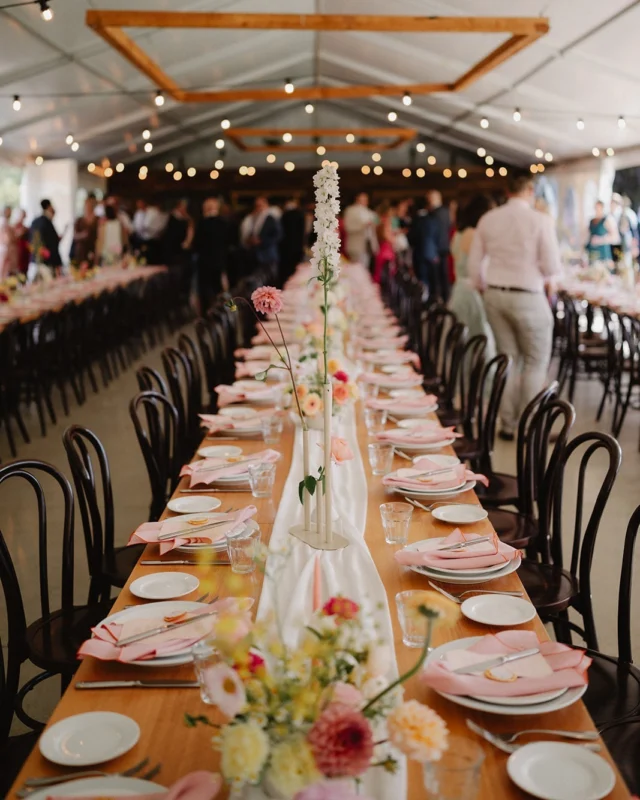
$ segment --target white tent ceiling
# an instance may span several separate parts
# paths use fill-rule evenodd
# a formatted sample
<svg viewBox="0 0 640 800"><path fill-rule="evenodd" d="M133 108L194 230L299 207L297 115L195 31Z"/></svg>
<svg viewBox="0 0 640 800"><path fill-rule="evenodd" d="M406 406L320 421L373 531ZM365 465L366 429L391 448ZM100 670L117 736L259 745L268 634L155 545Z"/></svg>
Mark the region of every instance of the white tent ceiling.
<svg viewBox="0 0 640 800"><path fill-rule="evenodd" d="M537 148L552 153L556 161L587 155L597 146L602 151L640 145L640 100L636 34L640 28L640 0L447 0L190 0L50 0L55 19L43 22L36 4L0 11L0 157L16 162L40 154L46 157L75 157L85 163L108 157L113 161L148 163L180 158L200 167L213 161L222 118L228 117L234 126L311 127L386 125L389 109L398 112L397 125L415 127L441 165L450 148L472 152L481 145L500 162L529 165ZM160 110L152 102L156 87L84 24L88 8L120 9L371 14L548 16L551 32L460 93L417 96L407 109L397 97L315 103L315 114L305 114L304 103L295 100L273 103L177 104L169 98ZM297 84L406 83L453 81L498 45L503 37L481 34L300 33L292 31L127 29L127 33L183 88L279 87L288 76ZM264 154L246 155L229 147L224 158L228 164L264 164ZM409 164L410 147L385 154L385 164ZM153 154L144 154L142 134L144 128L152 129ZM341 163L361 163L369 157L361 154L339 154ZM64 138L71 131L81 146L71 154ZM293 154L296 164L315 163L315 154ZM12 96L21 95L22 110L12 110ZM515 107L521 108L522 120L516 123L511 116ZM487 131L478 126L483 115L491 121ZM576 119L584 118L585 130L577 130ZM626 127L618 128L618 116L624 115ZM138 148L134 154L127 150L132 141Z"/></svg>

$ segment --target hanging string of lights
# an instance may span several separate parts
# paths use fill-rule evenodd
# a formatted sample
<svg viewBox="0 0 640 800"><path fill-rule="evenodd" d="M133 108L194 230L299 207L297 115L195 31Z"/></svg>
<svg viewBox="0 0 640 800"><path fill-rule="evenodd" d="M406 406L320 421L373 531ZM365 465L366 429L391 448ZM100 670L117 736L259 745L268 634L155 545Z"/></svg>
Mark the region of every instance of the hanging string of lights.
<svg viewBox="0 0 640 800"><path fill-rule="evenodd" d="M48 22L53 19L53 11L50 7L51 0L17 0L19 1L0 5L0 11L31 5L35 5L39 6L42 19Z"/></svg>

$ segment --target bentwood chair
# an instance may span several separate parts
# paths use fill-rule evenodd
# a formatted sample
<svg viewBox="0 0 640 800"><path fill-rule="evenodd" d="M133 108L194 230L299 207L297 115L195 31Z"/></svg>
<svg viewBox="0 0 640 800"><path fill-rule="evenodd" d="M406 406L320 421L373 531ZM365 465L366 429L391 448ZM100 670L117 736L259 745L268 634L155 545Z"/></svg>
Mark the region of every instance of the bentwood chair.
<svg viewBox="0 0 640 800"><path fill-rule="evenodd" d="M181 446L183 459L188 460L201 440L199 414L202 409L201 395L202 391L199 367L196 360L195 366L198 373L194 373L191 361L185 352L175 347L168 347L163 350L161 355L171 399L178 413L179 425L179 441Z"/></svg>
<svg viewBox="0 0 640 800"><path fill-rule="evenodd" d="M81 517L90 578L89 604L110 598L111 587L123 588L143 549L144 545L116 547L114 535L115 525L115 512L110 472L106 451L97 435L88 428L73 424L63 433L63 441L76 491Z"/></svg>
<svg viewBox="0 0 640 800"><path fill-rule="evenodd" d="M454 313L442 306L437 305L428 307L422 324L421 339L418 353L420 357L424 379L423 385L426 391L433 391L437 393L441 390L444 356L447 337L450 329L454 327L458 321Z"/></svg>
<svg viewBox="0 0 640 800"><path fill-rule="evenodd" d="M130 403L130 413L149 477L152 496L149 514L149 522L158 520L178 482L182 462L179 444L179 419L177 410L167 397L157 392L145 391L135 396Z"/></svg>
<svg viewBox="0 0 640 800"><path fill-rule="evenodd" d="M202 370L200 364L201 358L198 347L191 337L184 333L178 337L178 348L184 355L188 362L190 374L190 378L188 402L188 415L192 434L195 440L195 447L199 444L201 438L200 431L200 421L199 414L203 411L202 392Z"/></svg>
<svg viewBox="0 0 640 800"><path fill-rule="evenodd" d="M146 365L143 365L136 370L136 378L140 391L154 391L159 393L170 399L169 391L166 382L160 373L153 368Z"/></svg>
<svg viewBox="0 0 640 800"><path fill-rule="evenodd" d="M572 644L572 631L578 633L591 649L598 650L591 594L591 568L599 526L619 469L622 457L620 444L608 434L600 432L588 432L576 436L563 450L557 464L547 471L538 495L539 517L539 535L536 539L536 556L524 559L519 570L519 575L530 598L543 621L553 623L557 641ZM592 485L593 479L589 472L589 466L595 454L599 455L598 461L605 460L606 472L595 494ZM564 568L563 543L564 524L568 519L572 521L571 557L568 570ZM568 609L572 609L582 617L582 624L578 625L569 619ZM570 467L577 476L574 486L568 486L567 475Z"/></svg>
<svg viewBox="0 0 640 800"><path fill-rule="evenodd" d="M451 391L452 402L443 408L442 402L436 413L442 425L446 427L463 425L467 420L466 435L472 436L472 419L477 407L477 394L484 365L484 358L487 345L487 337L481 333L467 340L460 343L461 350L453 379L455 383Z"/></svg>
<svg viewBox="0 0 640 800"><path fill-rule="evenodd" d="M458 382L468 330L464 323L455 323L450 327L446 336L442 356L440 383L438 390L438 404L443 413L454 413L455 409L454 405L458 386Z"/></svg>
<svg viewBox="0 0 640 800"><path fill-rule="evenodd" d="M214 389L223 382L220 362L222 349L221 339L222 335L219 324L210 319L201 318L195 321L195 330L203 365L208 400L206 410L211 413L215 413L217 406L217 395Z"/></svg>

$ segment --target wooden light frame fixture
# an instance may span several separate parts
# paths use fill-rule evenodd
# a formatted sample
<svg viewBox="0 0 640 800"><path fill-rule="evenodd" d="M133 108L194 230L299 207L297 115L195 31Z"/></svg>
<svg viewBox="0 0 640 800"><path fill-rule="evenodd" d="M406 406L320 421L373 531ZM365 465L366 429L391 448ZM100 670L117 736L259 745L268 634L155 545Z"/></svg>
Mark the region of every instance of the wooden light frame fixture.
<svg viewBox="0 0 640 800"><path fill-rule="evenodd" d="M280 143L272 145L248 145L243 139L250 137L282 137L284 133L291 133L294 139L314 137L323 138L322 144L332 151L376 151L393 149L414 138L417 130L410 128L388 128L322 128L302 129L280 128L231 128L225 132L225 136L240 150L247 152L280 152L315 151L321 142L307 143ZM369 139L390 138L389 142L342 142L327 144L326 139L334 137L345 137L349 134Z"/></svg>
<svg viewBox="0 0 640 800"><path fill-rule="evenodd" d="M200 103L250 101L279 101L284 100L311 101L339 99L355 99L373 96L424 95L439 92L454 92L461 91L548 32L549 20L542 17L434 17L365 15L273 14L163 11L87 10L85 23L154 83L161 90L178 102ZM124 27L319 31L431 33L477 33L510 34L508 39L452 83L435 83L376 85L322 86L301 87L289 94L282 88L227 89L211 91L185 91L123 31Z"/></svg>

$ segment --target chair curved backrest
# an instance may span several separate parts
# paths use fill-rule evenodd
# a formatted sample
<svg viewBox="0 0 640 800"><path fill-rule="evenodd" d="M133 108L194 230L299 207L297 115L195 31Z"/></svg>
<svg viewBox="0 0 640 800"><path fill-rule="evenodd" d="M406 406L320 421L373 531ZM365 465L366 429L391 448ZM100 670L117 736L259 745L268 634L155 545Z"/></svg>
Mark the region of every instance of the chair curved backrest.
<svg viewBox="0 0 640 800"><path fill-rule="evenodd" d="M211 319L202 318L195 321L195 329L204 369L204 377L208 393L208 410L213 413L217 407L217 395L214 390L217 385L224 383L222 375L221 358L222 346L221 342L222 334L220 324Z"/></svg>
<svg viewBox="0 0 640 800"><path fill-rule="evenodd" d="M141 392L130 401L130 413L148 473L152 495L149 518L151 522L157 520L164 510L168 498L177 484L180 465L179 436L179 417L175 407L168 399L158 392ZM140 412L142 408L145 413L146 429Z"/></svg>
<svg viewBox="0 0 640 800"><path fill-rule="evenodd" d="M428 379L442 376L443 353L446 337L449 331L458 321L456 315L444 306L436 305L428 308L423 324L423 336L420 354L424 376Z"/></svg>
<svg viewBox="0 0 640 800"><path fill-rule="evenodd" d="M94 432L84 426L72 425L63 433L63 441L76 491L82 523L91 583L88 604L96 603L105 592L109 595L110 585L104 581L104 567L115 569L114 558L114 507L112 485L107 454L100 440Z"/></svg>
<svg viewBox="0 0 640 800"><path fill-rule="evenodd" d="M461 359L460 378L460 409L464 433L469 438L473 438L473 427L477 410L478 393L485 362L485 354L489 339L483 334L477 334L469 339L465 344Z"/></svg>
<svg viewBox="0 0 640 800"><path fill-rule="evenodd" d="M624 543L618 601L618 656L620 661L628 664L633 663L631 637L631 603L635 545L638 532L640 528L640 506L638 506L631 516L626 531Z"/></svg>
<svg viewBox="0 0 640 800"><path fill-rule="evenodd" d="M135 374L140 391L156 391L168 398L170 397L168 388L165 380L159 372L155 369L146 365L143 365L137 369Z"/></svg>
<svg viewBox="0 0 640 800"><path fill-rule="evenodd" d="M203 411L202 396L202 371L200 367L200 356L199 349L191 337L183 333L178 337L178 348L185 356L189 365L190 373L190 381L188 389L188 415L190 435L195 438L199 438L199 414Z"/></svg>
<svg viewBox="0 0 640 800"><path fill-rule="evenodd" d="M573 525L569 571L577 581L579 593L577 609L583 618L584 625L583 629L571 622L567 623L570 628L580 633L591 649L598 650L591 594L591 568L599 526L622 461L622 452L619 444L611 435L597 431L582 433L572 439L563 450L555 469L549 470L542 490L551 500L551 512L546 520L540 517L540 536L547 536L550 543L550 553L553 566L563 568L563 522L568 519L573 520ZM598 453L606 458L605 476L595 493L592 479L587 487L587 475L590 461ZM575 493L566 485L565 478L570 464L572 473L577 474ZM591 508L590 513L586 507L587 501ZM573 508L566 511L571 503ZM576 502L570 503L573 496Z"/></svg>
<svg viewBox="0 0 640 800"><path fill-rule="evenodd" d="M458 385L458 380L465 348L465 344L468 328L462 323L455 323L448 331L444 345L441 384L442 391L440 397L439 404L444 408L453 409L454 402Z"/></svg>
<svg viewBox="0 0 640 800"><path fill-rule="evenodd" d="M558 381L553 381L550 385L541 390L528 404L523 411L518 424L516 450L516 472L518 483L518 496L522 497L527 488L524 486L527 455L527 446L529 443L528 433L532 422L538 410L558 395Z"/></svg>
<svg viewBox="0 0 640 800"><path fill-rule="evenodd" d="M476 423L479 441L482 453L479 466L482 472L488 469L488 473L492 473L491 456L494 445L498 414L508 375L511 365L511 358L505 354L498 354L484 366L478 390Z"/></svg>

